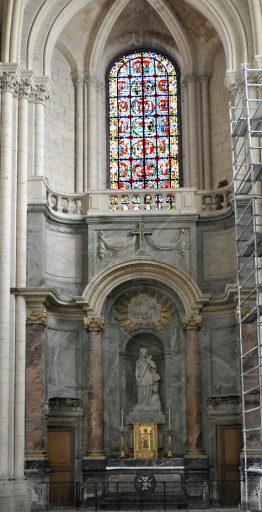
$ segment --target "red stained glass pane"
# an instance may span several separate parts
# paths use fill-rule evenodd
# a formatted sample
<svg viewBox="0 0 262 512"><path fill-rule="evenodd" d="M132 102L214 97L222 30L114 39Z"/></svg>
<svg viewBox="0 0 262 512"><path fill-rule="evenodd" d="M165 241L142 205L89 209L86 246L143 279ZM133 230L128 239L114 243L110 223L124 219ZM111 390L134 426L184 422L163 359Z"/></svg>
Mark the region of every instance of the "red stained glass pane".
<svg viewBox="0 0 262 512"><path fill-rule="evenodd" d="M109 74L108 90L109 96L109 132L110 187L126 189L157 188L179 187L179 161L180 139L178 117L178 75L175 67L168 58L154 51L136 51L123 56L112 65Z"/></svg>

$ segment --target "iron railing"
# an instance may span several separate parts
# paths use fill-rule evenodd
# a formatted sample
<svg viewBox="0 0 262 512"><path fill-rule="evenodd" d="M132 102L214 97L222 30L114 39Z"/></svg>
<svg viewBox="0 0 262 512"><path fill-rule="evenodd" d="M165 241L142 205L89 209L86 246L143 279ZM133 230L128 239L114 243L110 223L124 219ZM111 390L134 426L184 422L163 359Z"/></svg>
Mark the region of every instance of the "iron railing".
<svg viewBox="0 0 262 512"><path fill-rule="evenodd" d="M156 481L154 486L145 487L142 483L127 481L107 481L63 482L56 482L44 483L44 490L46 506L46 510L61 509L79 509L88 511L107 510L121 510L125 508L131 508L139 511L150 510L155 506L160 510L166 511L181 508L185 510L203 510L228 506L238 506L240 502L240 481L194 481L184 482Z"/></svg>

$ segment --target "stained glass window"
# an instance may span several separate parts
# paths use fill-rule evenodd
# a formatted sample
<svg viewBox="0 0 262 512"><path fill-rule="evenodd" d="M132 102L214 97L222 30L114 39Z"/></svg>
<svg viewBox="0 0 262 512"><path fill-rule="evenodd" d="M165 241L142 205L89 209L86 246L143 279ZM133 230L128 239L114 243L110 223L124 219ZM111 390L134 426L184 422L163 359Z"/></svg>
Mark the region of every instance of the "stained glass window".
<svg viewBox="0 0 262 512"><path fill-rule="evenodd" d="M178 99L178 74L176 68L167 57L153 51L136 51L123 56L113 64L109 72L109 151L110 173L110 189L117 189L174 188L181 186L179 161L180 147Z"/></svg>

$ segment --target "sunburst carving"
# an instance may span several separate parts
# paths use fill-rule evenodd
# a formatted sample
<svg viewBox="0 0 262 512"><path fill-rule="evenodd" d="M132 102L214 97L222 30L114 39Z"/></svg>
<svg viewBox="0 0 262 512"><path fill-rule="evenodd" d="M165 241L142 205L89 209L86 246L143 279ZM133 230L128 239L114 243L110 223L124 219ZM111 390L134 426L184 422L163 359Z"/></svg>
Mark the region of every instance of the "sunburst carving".
<svg viewBox="0 0 262 512"><path fill-rule="evenodd" d="M173 316L171 302L164 296L157 292L135 292L131 293L128 293L124 295L118 305L117 310L116 318L126 330L131 331L139 327L153 327L157 329L162 329L166 327L171 323Z"/></svg>

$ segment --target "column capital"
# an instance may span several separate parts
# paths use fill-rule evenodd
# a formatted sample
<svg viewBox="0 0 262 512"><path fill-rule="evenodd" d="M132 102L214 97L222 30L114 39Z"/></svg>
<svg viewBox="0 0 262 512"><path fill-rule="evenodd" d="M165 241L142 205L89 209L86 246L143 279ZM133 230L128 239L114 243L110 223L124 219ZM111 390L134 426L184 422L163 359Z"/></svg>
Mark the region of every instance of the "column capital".
<svg viewBox="0 0 262 512"><path fill-rule="evenodd" d="M22 98L26 99L29 101L34 98L34 87L31 80L27 79L21 79L18 85L18 89L17 92L19 97Z"/></svg>
<svg viewBox="0 0 262 512"><path fill-rule="evenodd" d="M203 318L199 315L186 315L188 316L183 316L181 319L181 323L183 327L186 331L191 330L200 330L202 326L203 322Z"/></svg>
<svg viewBox="0 0 262 512"><path fill-rule="evenodd" d="M17 94L19 87L19 77L17 73L12 71L8 72L5 71L1 74L0 79L0 88L1 92L10 92L14 94Z"/></svg>
<svg viewBox="0 0 262 512"><path fill-rule="evenodd" d="M76 88L77 87L80 86L80 87L84 88L87 82L86 81L86 77L84 73L82 72L76 72L78 73L71 74L72 82Z"/></svg>
<svg viewBox="0 0 262 512"><path fill-rule="evenodd" d="M196 73L191 73L193 74L188 74L184 76L183 81L184 82L188 83L187 84L191 82L195 82L199 79L199 75Z"/></svg>
<svg viewBox="0 0 262 512"><path fill-rule="evenodd" d="M251 306L246 305L246 306L239 308L241 309L237 308L235 310L235 318L237 322L238 322L249 314L251 310Z"/></svg>
<svg viewBox="0 0 262 512"><path fill-rule="evenodd" d="M91 74L85 75L85 84L89 85L95 88L97 92L103 92L105 87L104 84L104 83L97 75L90 73Z"/></svg>
<svg viewBox="0 0 262 512"><path fill-rule="evenodd" d="M209 83L209 81L210 81L212 77L212 73L207 71L206 72L202 72L204 73L199 76L201 82L205 82Z"/></svg>
<svg viewBox="0 0 262 512"><path fill-rule="evenodd" d="M47 325L47 313L45 309L28 309L27 312L26 319L26 323L31 324L41 324L45 326Z"/></svg>
<svg viewBox="0 0 262 512"><path fill-rule="evenodd" d="M43 104L43 106L48 99L49 99L50 95L50 93L49 88L42 84L36 84L34 88L33 95L33 97L34 103L41 104Z"/></svg>
<svg viewBox="0 0 262 512"><path fill-rule="evenodd" d="M53 88L51 80L47 77L41 77L35 79L33 95L33 99L34 103L39 104L43 104L43 106L48 99L53 91Z"/></svg>
<svg viewBox="0 0 262 512"><path fill-rule="evenodd" d="M85 318L84 319L84 326L90 331L101 331L104 329L105 325L105 320L101 317L87 317Z"/></svg>

